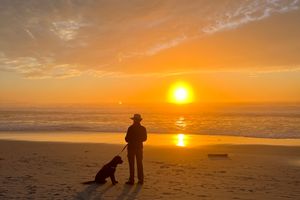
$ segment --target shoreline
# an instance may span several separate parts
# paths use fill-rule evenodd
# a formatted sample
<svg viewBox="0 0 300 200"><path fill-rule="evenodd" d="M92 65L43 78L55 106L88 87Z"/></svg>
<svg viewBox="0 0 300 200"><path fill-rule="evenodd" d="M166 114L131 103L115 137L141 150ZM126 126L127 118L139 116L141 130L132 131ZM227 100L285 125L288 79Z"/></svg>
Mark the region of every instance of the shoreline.
<svg viewBox="0 0 300 200"><path fill-rule="evenodd" d="M181 134L183 133L175 134L166 134L148 133L148 139L145 145L154 146L174 146L188 148L193 148L208 145L228 144L229 145L263 145L286 146L300 146L300 139L290 138L285 139L271 138L259 138L240 136L211 135ZM0 132L0 140L15 141L49 142L77 143L117 144L124 145L126 144L124 140L125 133L106 133L102 132L98 133L92 132Z"/></svg>

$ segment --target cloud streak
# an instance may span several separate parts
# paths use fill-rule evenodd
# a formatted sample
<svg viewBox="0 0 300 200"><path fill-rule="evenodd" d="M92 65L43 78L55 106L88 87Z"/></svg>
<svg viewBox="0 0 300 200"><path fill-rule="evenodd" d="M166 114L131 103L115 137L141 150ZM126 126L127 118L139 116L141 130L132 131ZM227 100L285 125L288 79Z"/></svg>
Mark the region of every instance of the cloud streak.
<svg viewBox="0 0 300 200"><path fill-rule="evenodd" d="M219 1L169 0L161 1L157 0L140 2L141 1L124 1L120 0L110 1L96 1L92 0L86 1L56 1L46 0L42 2L34 0L23 1L11 0L2 2L0 8L0 44L2 53L0 57L0 70L5 70L17 72L28 78L62 78L78 76L83 73L93 73L101 77L109 75L130 74L127 66L135 66L135 61L139 61L139 69L149 74L161 73L151 71L149 67L145 68L148 59L156 59L156 56L168 50L215 34L227 30L236 29L249 23L263 20L272 16L299 10L299 0L255 0L251 1L231 0ZM194 70L202 70L196 66ZM179 71L175 67L174 72Z"/></svg>
<svg viewBox="0 0 300 200"><path fill-rule="evenodd" d="M240 26L254 21L258 21L269 17L273 14L278 13L283 13L299 9L299 0L285 1L275 0L271 0L265 1L257 0L255 1L246 1L245 5L243 5L232 10L224 11L224 13L219 16L217 16L215 22L208 26L203 28L202 27L202 32L211 34L217 32L230 29L236 28Z"/></svg>
<svg viewBox="0 0 300 200"><path fill-rule="evenodd" d="M77 33L80 28L86 26L87 24L82 23L79 21L71 20L67 20L69 21L60 21L52 22L53 26L52 30L51 28L50 30L54 32L59 38L65 41L68 41L76 38Z"/></svg>
<svg viewBox="0 0 300 200"><path fill-rule="evenodd" d="M12 59L6 58L4 54L0 54L0 70L5 71L15 71L21 74L26 78L30 79L34 79L57 78L68 78L81 75L81 72L68 64L58 65L54 64L54 62L52 59L46 58L39 60L33 57L19 57L15 59Z"/></svg>

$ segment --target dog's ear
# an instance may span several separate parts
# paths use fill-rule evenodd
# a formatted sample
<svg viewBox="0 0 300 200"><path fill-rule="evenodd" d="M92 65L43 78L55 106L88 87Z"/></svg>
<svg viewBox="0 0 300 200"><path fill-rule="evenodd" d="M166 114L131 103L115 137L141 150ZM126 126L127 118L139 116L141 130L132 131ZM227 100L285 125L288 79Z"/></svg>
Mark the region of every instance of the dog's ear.
<svg viewBox="0 0 300 200"><path fill-rule="evenodd" d="M117 163L122 164L123 162L123 161L121 157L119 157L119 162Z"/></svg>
<svg viewBox="0 0 300 200"><path fill-rule="evenodd" d="M119 156L115 156L114 159L115 163L119 164L123 163L123 161L121 157Z"/></svg>
<svg viewBox="0 0 300 200"><path fill-rule="evenodd" d="M121 157L119 156L115 156L111 162L116 163L114 164L118 164L121 159Z"/></svg>
<svg viewBox="0 0 300 200"><path fill-rule="evenodd" d="M116 156L115 155L114 160L118 160L122 157L119 156Z"/></svg>

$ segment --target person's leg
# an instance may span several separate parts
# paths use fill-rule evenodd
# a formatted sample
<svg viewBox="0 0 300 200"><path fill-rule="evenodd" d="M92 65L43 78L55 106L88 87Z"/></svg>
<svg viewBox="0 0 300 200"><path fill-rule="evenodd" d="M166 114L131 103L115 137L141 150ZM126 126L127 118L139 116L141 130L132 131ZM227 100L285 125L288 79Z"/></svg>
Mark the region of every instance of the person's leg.
<svg viewBox="0 0 300 200"><path fill-rule="evenodd" d="M135 153L132 151L128 150L128 156L129 168L129 172L130 176L129 177L129 181L127 182L134 182L134 166L135 162L134 164L135 157Z"/></svg>
<svg viewBox="0 0 300 200"><path fill-rule="evenodd" d="M137 167L138 175L139 183L143 183L144 181L143 165L143 161L142 163L143 157L143 149L141 148L142 149L138 149L137 152L136 157L137 163Z"/></svg>

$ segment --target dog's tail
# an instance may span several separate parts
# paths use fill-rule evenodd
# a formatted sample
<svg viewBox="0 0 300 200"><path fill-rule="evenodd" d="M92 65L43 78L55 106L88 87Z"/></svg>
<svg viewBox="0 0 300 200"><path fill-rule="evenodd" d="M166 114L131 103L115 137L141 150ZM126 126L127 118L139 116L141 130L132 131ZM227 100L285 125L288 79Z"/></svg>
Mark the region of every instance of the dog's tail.
<svg viewBox="0 0 300 200"><path fill-rule="evenodd" d="M87 181L85 182L80 183L82 184L92 184L96 182L94 181Z"/></svg>

